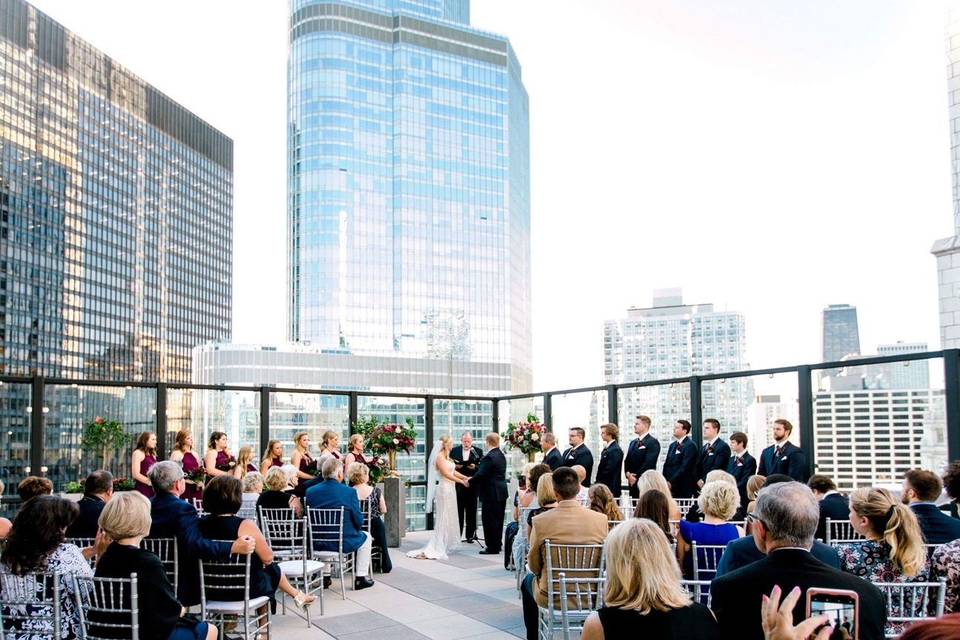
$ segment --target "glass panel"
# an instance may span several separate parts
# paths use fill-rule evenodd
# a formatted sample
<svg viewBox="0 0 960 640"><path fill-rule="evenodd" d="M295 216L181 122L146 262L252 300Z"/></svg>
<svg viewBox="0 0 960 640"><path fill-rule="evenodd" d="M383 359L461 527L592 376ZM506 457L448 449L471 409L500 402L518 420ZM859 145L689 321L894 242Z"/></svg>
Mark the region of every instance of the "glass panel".
<svg viewBox="0 0 960 640"><path fill-rule="evenodd" d="M658 464L661 468L670 444L673 440L673 428L677 419L690 419L690 383L674 383L623 389L618 390L618 411L621 430L621 445L626 453L628 442L636 437L634 433L634 424L638 415L644 415L651 418L651 434L658 439L661 445L661 456ZM606 414L606 396L599 399L604 409L599 412L601 416Z"/></svg>
<svg viewBox="0 0 960 640"><path fill-rule="evenodd" d="M260 395L258 391L205 390L167 388L167 451L171 453L177 432L182 429L190 429L194 438L196 454L202 460L207 451L211 432L220 431L227 433L230 453L236 456L241 446L248 445L254 447L255 457L263 450L259 441L260 425Z"/></svg>
<svg viewBox="0 0 960 640"><path fill-rule="evenodd" d="M5 498L0 505L0 517L12 517L16 513L18 500L16 486L30 471L30 431L31 384L22 383L0 383L0 448L5 454L0 458L0 476L5 486Z"/></svg>
<svg viewBox="0 0 960 640"><path fill-rule="evenodd" d="M776 419L787 419L794 427L789 439L794 445L801 446L797 395L798 383L797 373L788 373L705 381L701 385L702 415L703 419L714 418L721 422L720 437L729 443L729 435L737 430L747 434L748 450L758 461L761 452L773 443L773 424ZM693 425L695 429L701 429L703 425Z"/></svg>
<svg viewBox="0 0 960 640"><path fill-rule="evenodd" d="M865 486L881 486L899 491L904 472L914 468L925 468L940 473L947 461L946 436L946 416L942 358L935 359L859 367L848 367L828 372L813 372L814 398L815 472L831 476L842 492Z"/></svg>
<svg viewBox="0 0 960 640"><path fill-rule="evenodd" d="M73 385L46 385L44 392L44 464L47 468L46 475L54 484L55 490L62 491L67 482L83 479L89 472L105 467L118 478L131 478L130 461L135 440L143 431L156 431L156 390L152 388L93 386ZM120 422L133 441L125 448L106 452L106 460L102 452L85 451L80 448L85 426L98 417Z"/></svg>
<svg viewBox="0 0 960 640"><path fill-rule="evenodd" d="M402 478L413 484L407 486L406 521L407 529L412 531L426 529L425 506L426 499L425 476L427 454L427 444L425 440L425 399L416 397L404 398L369 396L359 396L358 401L358 417L368 419L375 416L380 422L403 424L408 417L413 419L417 434L415 451L409 455L402 452L397 455L398 470Z"/></svg>
<svg viewBox="0 0 960 640"><path fill-rule="evenodd" d="M313 455L319 457L323 434L327 431L333 431L340 434L342 451L346 453L350 433L349 414L349 397L344 395L331 395L307 393L270 392L270 439L280 440L284 448L284 462L289 462L294 452L296 434L302 432L309 433ZM256 459L262 459L267 443L263 443Z"/></svg>
<svg viewBox="0 0 960 640"><path fill-rule="evenodd" d="M471 433L477 446L484 447L484 438L493 429L492 402L486 401L469 401L434 399L434 436L438 439L441 435L450 434L458 445L464 433Z"/></svg>
<svg viewBox="0 0 960 640"><path fill-rule="evenodd" d="M585 430L585 444L593 455L594 465L590 472L590 482L594 479L602 448L599 426L608 422L607 401L607 390L559 395L552 396L552 413L553 429L557 437L557 448L562 452L571 446L569 436L571 427L579 427Z"/></svg>
<svg viewBox="0 0 960 640"><path fill-rule="evenodd" d="M544 421L543 396L535 396L530 398L499 401L499 419L498 432L502 435L506 432L511 422L525 421L531 412ZM517 487L516 479L526 461L526 457L518 450L512 450L509 445L503 444L502 448L507 461L508 490L512 496ZM558 436L558 446L562 451L563 440ZM512 497L508 502L508 510L512 509ZM553 430L551 425L547 425L548 429ZM481 443L480 447L485 448L485 444Z"/></svg>

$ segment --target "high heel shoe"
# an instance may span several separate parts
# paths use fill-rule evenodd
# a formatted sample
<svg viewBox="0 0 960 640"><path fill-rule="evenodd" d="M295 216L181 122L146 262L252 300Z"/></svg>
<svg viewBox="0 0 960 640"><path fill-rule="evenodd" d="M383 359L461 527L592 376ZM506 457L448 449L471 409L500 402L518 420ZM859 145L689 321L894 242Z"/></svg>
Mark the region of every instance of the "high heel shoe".
<svg viewBox="0 0 960 640"><path fill-rule="evenodd" d="M309 606L316 600L316 596L310 595L305 593L301 591L298 591L294 598L296 605L302 610Z"/></svg>

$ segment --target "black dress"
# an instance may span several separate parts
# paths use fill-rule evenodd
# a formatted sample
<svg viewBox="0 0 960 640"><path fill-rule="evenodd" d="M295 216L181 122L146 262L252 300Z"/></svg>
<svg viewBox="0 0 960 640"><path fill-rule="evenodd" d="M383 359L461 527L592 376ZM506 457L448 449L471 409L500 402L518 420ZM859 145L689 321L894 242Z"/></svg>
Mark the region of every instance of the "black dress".
<svg viewBox="0 0 960 640"><path fill-rule="evenodd" d="M702 604L694 603L689 606L664 612L653 610L644 616L637 611L605 606L597 611L602 625L605 638L612 639L634 637L646 637L664 640L719 640L720 636L719 626L710 611Z"/></svg>
<svg viewBox="0 0 960 640"><path fill-rule="evenodd" d="M275 562L265 567L257 554L253 553L250 557L250 599L265 596L269 596L272 606L276 606L275 594L282 576L280 568ZM199 526L203 536L211 540L236 540L239 536L239 528L244 519L235 515L227 516L208 515L201 518Z"/></svg>
<svg viewBox="0 0 960 640"><path fill-rule="evenodd" d="M258 509L261 507L267 509L272 509L289 508L289 503L292 496L292 492L271 490L266 490L261 493L256 505Z"/></svg>

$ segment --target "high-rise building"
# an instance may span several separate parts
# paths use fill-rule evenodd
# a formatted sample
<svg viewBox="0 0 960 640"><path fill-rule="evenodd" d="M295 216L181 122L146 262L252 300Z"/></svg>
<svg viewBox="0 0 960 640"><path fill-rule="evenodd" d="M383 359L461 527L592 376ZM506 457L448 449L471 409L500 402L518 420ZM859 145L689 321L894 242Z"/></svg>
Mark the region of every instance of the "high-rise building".
<svg viewBox="0 0 960 640"><path fill-rule="evenodd" d="M0 373L108 380L190 382L191 348L206 341L231 338L233 144L229 138L24 0L0 0L0 337ZM99 415L130 418L130 403L139 404L145 425L126 418L124 424L130 432L152 424L152 398L134 388L47 386L46 449L61 460L49 473L56 482L76 463L81 422ZM22 407L14 407L0 426L0 448L11 453L1 464L4 473L22 475L29 434ZM9 384L2 392L17 395Z"/></svg>
<svg viewBox="0 0 960 640"><path fill-rule="evenodd" d="M756 396L753 402L748 409L747 426L745 432L748 437L748 449L754 457L758 458L762 450L774 443L773 436L774 421L778 419L788 419L794 427L788 440L796 445L802 446L800 439L798 403L795 397L791 402L779 394L764 394Z"/></svg>
<svg viewBox="0 0 960 640"><path fill-rule="evenodd" d="M881 388L890 389L930 389L929 360L915 360L874 366L880 371ZM890 356L925 352L929 349L927 343L907 343L900 341L892 344L882 344L877 347L877 353L881 356Z"/></svg>
<svg viewBox="0 0 960 640"><path fill-rule="evenodd" d="M488 392L525 391L531 388L529 149L528 102L516 57L507 39L469 26L469 0L292 0L288 70L288 141L289 339L349 358L391 357L449 361L455 374L436 391L457 391L476 373L489 375ZM508 374L505 387L498 371L506 364Z"/></svg>
<svg viewBox="0 0 960 640"><path fill-rule="evenodd" d="M730 372L750 369L746 356L745 322L742 314L734 311L716 311L712 304L684 305L679 288L655 291L652 308L629 308L626 317L606 321L604 325L604 384L635 382L684 377L699 374ZM688 384L668 384L620 391L618 406L624 427L623 440L629 439L635 414L647 414L653 419L655 435L666 445L672 437L672 426L677 419L690 417L690 393ZM752 379L746 378L731 378L723 381L708 381L701 384L703 416L720 419L725 434L746 428L747 408L754 396ZM603 407L598 405L598 415L605 415Z"/></svg>
<svg viewBox="0 0 960 640"><path fill-rule="evenodd" d="M839 361L847 357L860 354L860 348L857 311L856 307L845 304L827 306L822 313L822 362L829 362Z"/></svg>

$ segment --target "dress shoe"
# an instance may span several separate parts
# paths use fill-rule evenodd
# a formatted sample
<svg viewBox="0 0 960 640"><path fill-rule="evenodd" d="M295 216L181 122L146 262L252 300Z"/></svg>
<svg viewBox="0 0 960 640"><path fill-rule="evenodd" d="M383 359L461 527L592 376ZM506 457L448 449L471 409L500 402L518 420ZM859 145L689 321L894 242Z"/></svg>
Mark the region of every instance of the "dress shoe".
<svg viewBox="0 0 960 640"><path fill-rule="evenodd" d="M500 555L501 551L499 550L491 550L490 548L479 551L479 554L484 555Z"/></svg>
<svg viewBox="0 0 960 640"><path fill-rule="evenodd" d="M354 585L354 589L357 590L365 589L371 587L375 584L373 580L368 577L359 577L355 579Z"/></svg>
<svg viewBox="0 0 960 640"><path fill-rule="evenodd" d="M462 540L463 543L472 544L477 541L476 540L475 538L468 538Z"/></svg>
<svg viewBox="0 0 960 640"><path fill-rule="evenodd" d="M324 576L323 581L323 588L326 589L330 588L332 584L332 577L328 576Z"/></svg>

